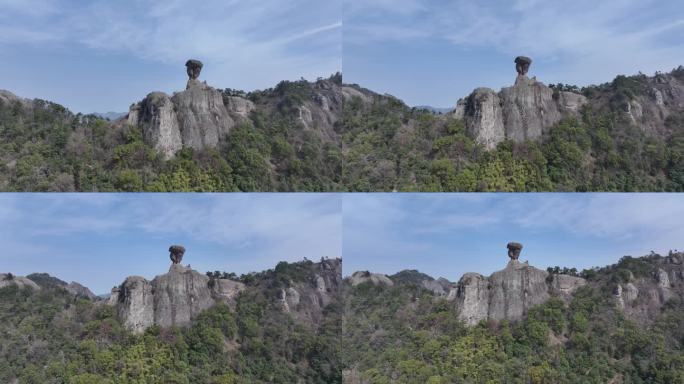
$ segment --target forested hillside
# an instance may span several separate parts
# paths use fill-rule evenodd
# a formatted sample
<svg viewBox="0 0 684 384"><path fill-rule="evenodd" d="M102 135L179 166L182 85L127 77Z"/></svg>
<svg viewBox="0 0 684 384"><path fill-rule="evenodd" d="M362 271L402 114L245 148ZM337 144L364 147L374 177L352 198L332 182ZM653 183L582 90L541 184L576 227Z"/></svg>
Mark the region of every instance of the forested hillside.
<svg viewBox="0 0 684 384"><path fill-rule="evenodd" d="M505 139L491 151L477 143L467 130L463 118L454 113L439 114L423 109L410 108L401 101L388 95L379 95L355 85L350 86L357 94L344 104L343 131L344 167L343 183L351 190L366 191L380 190L421 191L684 191L684 95L681 91L684 80L684 67L680 67L669 74L650 77L644 75L620 76L610 83L582 88L560 84L552 86L556 101L560 92L581 93L588 101L579 111L579 116L566 118L555 125L539 140L514 141ZM662 81L673 81L670 106L664 103L657 87L669 88L670 84Z"/></svg>
<svg viewBox="0 0 684 384"><path fill-rule="evenodd" d="M273 270L244 275L238 279L247 286L237 297L234 305L219 304L205 311L188 328L151 326L143 334L134 334L125 328L117 315L116 308L101 300L90 300L70 292L44 275L30 275L41 288L37 289L21 284L12 284L11 280L19 277L4 274L0 290L0 383L87 383L91 384L114 383L283 383L341 383L341 370L339 364L339 347L341 328L341 315L338 292L330 293L336 298L323 309L325 315L319 324L301 321L283 309L278 292L289 287L311 285L319 264L308 261L298 263L281 263ZM339 263L339 260L329 260L325 263Z"/></svg>
<svg viewBox="0 0 684 384"><path fill-rule="evenodd" d="M345 279L344 291L345 311L343 325L344 341L342 346L345 383L522 383L684 383L684 302L682 296L682 253L665 256L652 255L641 258L624 257L617 265L580 272L588 283L574 291L571 299L556 296L530 309L521 321L483 321L469 328L460 320L458 310L449 296L438 294L433 280L415 271L404 271L385 280L354 281L354 277ZM551 267L548 279L553 280L557 275ZM565 269L566 273L574 273L573 269Z"/></svg>
<svg viewBox="0 0 684 384"><path fill-rule="evenodd" d="M167 160L151 146L145 143L141 130L126 124L125 120L110 122L93 115L75 115L60 105L42 100L23 100L7 92L0 93L0 190L7 191L327 191L340 189L342 158L334 128L339 112L330 112L341 108L341 101L323 95L332 94L341 83L340 73L311 83L303 80L293 82L283 81L273 88L249 93L228 89L222 91L227 103L232 96L242 97L255 104L247 119L236 124L218 147L198 150L183 148L173 159Z"/></svg>

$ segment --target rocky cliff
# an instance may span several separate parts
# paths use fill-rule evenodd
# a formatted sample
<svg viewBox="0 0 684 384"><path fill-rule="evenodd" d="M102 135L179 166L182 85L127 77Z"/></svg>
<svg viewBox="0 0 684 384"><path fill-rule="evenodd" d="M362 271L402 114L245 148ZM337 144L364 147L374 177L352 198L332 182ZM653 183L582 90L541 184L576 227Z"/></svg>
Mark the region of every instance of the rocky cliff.
<svg viewBox="0 0 684 384"><path fill-rule="evenodd" d="M619 76L612 83L583 88L558 86L551 88L520 71L513 86L504 88L497 92L488 88L478 88L467 97L458 101L453 116L464 121L468 133L479 143L490 149L495 148L498 143L506 139L518 142L529 140L538 141L548 135L551 128L562 119L578 117L583 106L588 105L595 110L616 111L622 114L627 123L638 127L647 133L662 136L667 136L672 133L667 124L668 117L681 113L684 109L684 82L682 76L684 68L680 67L671 73L657 73L652 78L642 75L630 77Z"/></svg>
<svg viewBox="0 0 684 384"><path fill-rule="evenodd" d="M126 119L127 124L139 128L146 143L160 151L167 159L173 157L176 152L182 148L187 147L197 149L216 147L228 134L231 128L240 120L245 118L254 107L251 101L238 97L228 97L224 100L222 92L203 83L190 79L186 90L170 96L161 92L153 92L140 102L132 106Z"/></svg>
<svg viewBox="0 0 684 384"><path fill-rule="evenodd" d="M202 66L188 68L189 79L185 91L177 92L170 96L162 92L152 92L143 100L132 105L128 114L119 124L126 124L140 129L145 143L160 151L166 159L172 158L177 151L183 148L203 149L217 147L224 141L233 127L240 122L250 122L250 112L257 110L273 115L279 112L293 118L306 131L313 131L326 143L340 140L334 128L341 115L343 97L337 82L322 79L312 84L307 82L300 90L295 89L296 95L289 95L289 87L298 88L297 83L283 82L274 89L262 92L254 92L254 97L260 101L258 105L243 94L226 93L197 80Z"/></svg>
<svg viewBox="0 0 684 384"><path fill-rule="evenodd" d="M639 259L623 259L621 263L625 266L614 268L617 278L602 283L612 286L613 295L616 308L624 312L627 317L640 323L652 323L654 313L660 313L664 305L671 299L679 299L684 298L684 253L672 253L665 258L654 257L647 263Z"/></svg>
<svg viewBox="0 0 684 384"><path fill-rule="evenodd" d="M498 93L488 88L478 88L464 100L459 100L453 116L464 120L468 133L479 143L490 149L495 148L498 143L506 139L520 142L526 140L541 140L544 135L548 134L550 128L564 118L578 116L580 108L587 103L586 97L577 93L562 91L556 92L534 78L530 79L525 74L519 74L513 86L504 88Z"/></svg>
<svg viewBox="0 0 684 384"><path fill-rule="evenodd" d="M168 273L156 276L151 282L139 276L130 276L118 287L113 288L107 304L115 306L122 323L129 329L135 332L142 332L152 325L158 325L162 327L189 325L194 318L201 312L220 302L231 303L237 294L245 288L243 283L226 279L217 279L210 284L210 278L190 268L177 264L172 264Z"/></svg>
<svg viewBox="0 0 684 384"><path fill-rule="evenodd" d="M303 323L313 325L319 325L324 319L324 308L334 302L339 302L340 288L342 280L342 265L340 259L324 259L319 263L307 263L295 264L305 272L304 279L287 279L284 285L280 288L278 297L282 310Z"/></svg>
<svg viewBox="0 0 684 384"><path fill-rule="evenodd" d="M582 278L564 275L555 275L549 278L549 273L512 259L503 270L495 272L488 277L475 273L468 273L463 276L449 295L449 299L453 300L459 311L459 317L466 323L470 325L476 324L480 321L489 319L498 320L517 320L522 318L530 308L548 300L552 294L568 297L577 288L587 283Z"/></svg>

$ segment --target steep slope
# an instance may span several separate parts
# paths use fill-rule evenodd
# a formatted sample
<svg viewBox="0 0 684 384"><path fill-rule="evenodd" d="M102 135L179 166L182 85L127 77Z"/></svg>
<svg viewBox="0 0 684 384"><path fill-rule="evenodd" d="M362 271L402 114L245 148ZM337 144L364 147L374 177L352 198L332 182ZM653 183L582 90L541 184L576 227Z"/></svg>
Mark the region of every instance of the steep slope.
<svg viewBox="0 0 684 384"><path fill-rule="evenodd" d="M663 383L682 382L684 376L684 254L671 252L668 256L651 255L640 258L624 257L615 265L582 271L579 276L571 269L550 268L545 272L512 259L506 268L487 277L473 273L466 274L456 283L435 279L415 271L405 271L386 277L392 284L369 280L356 284L352 278L345 279L343 294L345 304L343 357L344 383L441 383L464 382L555 383L597 382L628 383L646 382ZM446 287L448 294L433 287Z"/></svg>
<svg viewBox="0 0 684 384"><path fill-rule="evenodd" d="M108 301L93 301L70 293L56 279L44 274L33 275L39 282L17 277L0 280L0 377L0 382L75 383L283 383L340 383L339 348L341 325L339 286L341 282L341 260L325 258L319 262L279 263L275 269L238 277L227 273L228 280L208 272L204 275L175 263L167 273L148 281L141 277L129 277ZM300 301L285 309L279 292L296 292Z"/></svg>

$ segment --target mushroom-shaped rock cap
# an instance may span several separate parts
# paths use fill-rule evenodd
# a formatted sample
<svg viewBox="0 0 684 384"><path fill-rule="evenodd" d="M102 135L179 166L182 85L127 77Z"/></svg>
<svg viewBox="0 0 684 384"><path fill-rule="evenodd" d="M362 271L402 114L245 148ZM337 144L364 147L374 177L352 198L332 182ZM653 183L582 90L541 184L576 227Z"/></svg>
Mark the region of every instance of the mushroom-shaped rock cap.
<svg viewBox="0 0 684 384"><path fill-rule="evenodd" d="M179 245L171 245L169 249L170 254L170 258L173 264L179 264L182 260L183 256L185 252L185 248L183 246Z"/></svg>
<svg viewBox="0 0 684 384"><path fill-rule="evenodd" d="M517 71L519 75L526 75L533 60L528 57L524 56L519 56L515 58L516 70Z"/></svg>
<svg viewBox="0 0 684 384"><path fill-rule="evenodd" d="M203 67L203 65L201 61L195 59L191 59L187 61L185 65L187 69L187 73L190 78L192 79L196 79L198 78Z"/></svg>
<svg viewBox="0 0 684 384"><path fill-rule="evenodd" d="M510 242L507 244L508 252L508 256L513 260L517 260L523 247L524 246L520 243L516 242Z"/></svg>

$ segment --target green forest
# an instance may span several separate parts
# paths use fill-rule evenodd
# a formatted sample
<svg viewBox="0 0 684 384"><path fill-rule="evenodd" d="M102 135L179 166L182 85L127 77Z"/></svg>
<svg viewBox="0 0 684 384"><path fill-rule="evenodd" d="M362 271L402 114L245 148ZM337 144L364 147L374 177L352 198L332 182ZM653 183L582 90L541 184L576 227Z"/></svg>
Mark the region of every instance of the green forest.
<svg viewBox="0 0 684 384"><path fill-rule="evenodd" d="M43 287L38 291L12 284L0 289L0 383L10 383L15 379L22 384L68 383L72 384L177 383L237 384L242 383L340 383L339 348L341 328L340 304L335 302L325 308L325 320L318 328L296 321L278 307L276 291L287 284L310 281L310 262L280 263L276 269L242 276L241 280L249 287L238 296L235 307L219 304L203 312L191 327L162 329L156 326L150 327L142 335L135 335L123 328L114 307L75 296L46 279L44 275L29 276Z"/></svg>
<svg viewBox="0 0 684 384"><path fill-rule="evenodd" d="M374 384L405 383L534 383L684 383L684 303L681 297L675 297L666 302L660 313L651 313L652 324L644 325L627 319L622 311L615 309L614 289L617 283L627 281L631 277L651 276L658 255L642 258L625 257L617 265L581 272L589 283L574 293L571 301L567 302L555 297L531 309L523 321L481 321L477 326L467 327L459 320L453 305L417 283L422 277L415 271L406 271L391 277L395 286L377 285L367 282L354 286L346 285L343 295L345 303L342 355L344 369L359 382Z"/></svg>

